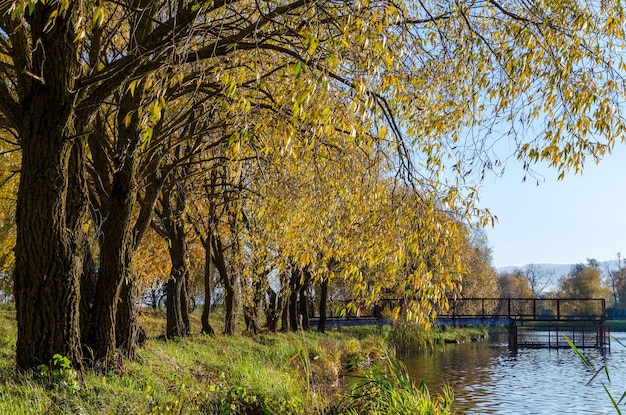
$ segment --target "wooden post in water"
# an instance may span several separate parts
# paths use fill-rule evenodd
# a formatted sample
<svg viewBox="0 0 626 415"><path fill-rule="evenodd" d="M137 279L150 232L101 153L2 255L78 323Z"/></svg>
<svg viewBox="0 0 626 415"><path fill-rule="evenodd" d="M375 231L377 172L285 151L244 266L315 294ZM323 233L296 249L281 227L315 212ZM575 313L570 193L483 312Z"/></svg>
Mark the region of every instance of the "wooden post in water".
<svg viewBox="0 0 626 415"><path fill-rule="evenodd" d="M509 349L516 350L517 350L518 346L517 329L516 321L512 319L511 318L511 322L509 326L509 334L508 332L509 338L508 342L509 346Z"/></svg>

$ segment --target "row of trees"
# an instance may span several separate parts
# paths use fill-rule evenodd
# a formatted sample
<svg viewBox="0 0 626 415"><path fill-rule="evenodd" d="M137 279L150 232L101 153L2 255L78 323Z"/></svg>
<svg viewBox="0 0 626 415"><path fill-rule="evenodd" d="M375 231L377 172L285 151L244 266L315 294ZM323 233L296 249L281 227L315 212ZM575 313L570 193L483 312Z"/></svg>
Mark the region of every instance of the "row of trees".
<svg viewBox="0 0 626 415"><path fill-rule="evenodd" d="M465 225L490 223L491 213L476 209L476 192L465 187L464 179L499 166L490 149L495 139L509 138L516 155L526 163L545 160L562 171L581 169L586 156L598 160L625 133L621 105L625 90L619 42L623 37L624 13L620 2L473 2L363 2L132 0L87 2L78 0L13 0L0 3L0 129L6 209L2 209L3 265L11 270L18 328L17 368L32 368L60 352L79 369L85 361L107 367L121 354L131 356L141 337L134 302L144 264L161 264L158 236L171 264L168 282L168 334L185 335L189 330L185 298L191 251L203 253L207 287L216 268L229 310L241 301L249 328L256 326L255 308L280 287L267 308L278 313L279 306L317 283L322 296L330 283L343 283L359 301L372 301L392 291L406 298L406 315L424 323L449 294L458 292L472 258ZM227 332L235 318L227 311ZM443 176L446 165L457 175ZM205 331L211 331L207 313Z"/></svg>
<svg viewBox="0 0 626 415"><path fill-rule="evenodd" d="M609 307L626 308L626 267L619 253L616 260L601 263L594 259L589 259L586 264L581 263L573 265L570 271L556 279L554 270L531 264L519 269L500 274L498 279L501 295L505 297L522 298L544 297L593 298L605 298Z"/></svg>

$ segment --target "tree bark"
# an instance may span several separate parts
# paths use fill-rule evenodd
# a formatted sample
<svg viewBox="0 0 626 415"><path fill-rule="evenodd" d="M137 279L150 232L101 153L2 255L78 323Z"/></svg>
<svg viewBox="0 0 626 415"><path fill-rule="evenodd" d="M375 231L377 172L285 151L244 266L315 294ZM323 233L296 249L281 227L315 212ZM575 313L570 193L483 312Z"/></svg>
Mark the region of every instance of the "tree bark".
<svg viewBox="0 0 626 415"><path fill-rule="evenodd" d="M125 356L132 359L136 358L136 346L143 346L147 339L146 334L139 322L139 316L134 304L136 296L135 280L133 277L124 279L120 292L120 298L115 321L115 340L117 349Z"/></svg>
<svg viewBox="0 0 626 415"><path fill-rule="evenodd" d="M91 351L94 362L107 364L113 358L117 347L116 322L118 307L121 301L121 292L125 279L130 279L129 266L133 248L133 241L131 231L131 223L132 213L136 200L136 192L130 187L134 180L134 165L133 161L128 161L113 176L110 195L104 195L101 205L101 210L106 216L101 226L100 253L100 266L96 290L96 297L91 312L90 333L86 343ZM124 304L127 308L132 307L132 289L130 280L125 295L131 299L130 304ZM127 309L126 322L132 322L132 311Z"/></svg>
<svg viewBox="0 0 626 415"><path fill-rule="evenodd" d="M224 330L224 334L231 335L235 334L236 328L236 317L237 301L235 289L235 286L227 274L225 275L227 276L222 278L222 283L225 290L225 311Z"/></svg>
<svg viewBox="0 0 626 415"><path fill-rule="evenodd" d="M307 269L301 271L302 275L301 283L299 291L299 319L301 323L301 328L304 330L310 330L309 315L309 290L311 278L311 274Z"/></svg>
<svg viewBox="0 0 626 415"><path fill-rule="evenodd" d="M186 252L186 244L184 235L184 231L181 225L175 225L176 231L171 240L170 238L171 245L169 249L171 265L170 277L166 285L167 295L167 314L166 337L187 337L191 332L188 311L188 296L186 284L188 276L188 269L185 258Z"/></svg>
<svg viewBox="0 0 626 415"><path fill-rule="evenodd" d="M290 289L288 309L289 313L289 326L291 331L297 331L299 327L298 306L298 299L299 291L301 286L300 277L300 272L292 269L290 279Z"/></svg>
<svg viewBox="0 0 626 415"><path fill-rule="evenodd" d="M260 326L258 322L258 310L263 294L264 280L265 282L266 275L261 275L252 283L252 299L245 299L246 302L244 306L244 318L246 325L246 331L253 335L257 335L260 331Z"/></svg>
<svg viewBox="0 0 626 415"><path fill-rule="evenodd" d="M205 261L204 284L204 301L203 310L201 318L201 323L202 327L201 331L203 334L214 335L215 332L210 323L210 319L212 291L211 254L210 241L204 239L203 244L205 251ZM208 237L210 239L210 231Z"/></svg>
<svg viewBox="0 0 626 415"><path fill-rule="evenodd" d="M79 171L82 154L72 159L71 154L77 141L73 106L78 67L70 22L60 17L48 30L44 30L49 15L55 7L38 2L23 24L11 34L13 64L17 73L15 81L20 101L15 121L19 130L22 152L22 159L16 218L17 229L15 251L14 288L17 324L16 363L18 368L29 369L43 363L48 364L55 352L66 356L77 370L82 367L82 354L80 324L80 283L84 259L80 247L83 221L80 195L82 190L69 188L78 185L69 178L69 171ZM80 208L68 216L68 206Z"/></svg>
<svg viewBox="0 0 626 415"><path fill-rule="evenodd" d="M325 332L327 317L327 309L328 287L329 282L328 278L324 278L320 285L320 292L319 315L320 313L318 324L318 330L321 334Z"/></svg>
<svg viewBox="0 0 626 415"><path fill-rule="evenodd" d="M268 329L272 332L276 332L278 327L278 321L282 310L279 306L278 301L278 296L276 292L270 287L268 287L265 304L264 310L266 318L266 324Z"/></svg>
<svg viewBox="0 0 626 415"><path fill-rule="evenodd" d="M220 238L218 235L214 234L211 239L212 243L212 260L220 276L220 280L225 293L225 307L224 334L233 335L236 329L236 311L237 307L236 288L236 277L229 274L226 263L224 253L224 248Z"/></svg>

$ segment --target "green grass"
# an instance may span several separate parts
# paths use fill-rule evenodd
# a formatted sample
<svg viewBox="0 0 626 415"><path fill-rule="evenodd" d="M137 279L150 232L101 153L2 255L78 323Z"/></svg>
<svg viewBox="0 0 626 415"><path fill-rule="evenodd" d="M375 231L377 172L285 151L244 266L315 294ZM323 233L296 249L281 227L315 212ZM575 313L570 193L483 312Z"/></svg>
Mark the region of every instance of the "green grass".
<svg viewBox="0 0 626 415"><path fill-rule="evenodd" d="M626 320L607 320L605 323L610 329L613 332L626 332Z"/></svg>
<svg viewBox="0 0 626 415"><path fill-rule="evenodd" d="M355 369L365 374L369 386L377 377L387 385L385 393L371 394L379 402L389 401L386 408L401 407L407 399L427 405L431 398L426 391L408 383L405 374L384 369L370 369L374 364L393 362L385 337L389 335L389 330L381 332L374 328L332 330L325 334L313 332L262 334L256 337L242 336L211 336L195 335L185 339L161 340L165 325L163 312L143 312L142 322L149 339L145 348L139 349L137 361L126 361L117 373L103 373L86 369L80 377L70 369L52 366L45 375L36 370L29 373L17 373L14 369L14 349L16 334L13 309L0 308L0 396L0 414L255 414L338 414L338 402L343 402L341 413L358 413L365 403L348 392L339 380L342 373ZM199 332L199 314L193 313L193 332ZM447 398L433 397L432 402L447 402ZM395 373L401 375L394 384L391 380ZM392 413L413 413L400 410Z"/></svg>
<svg viewBox="0 0 626 415"><path fill-rule="evenodd" d="M334 409L335 413L380 415L395 414L418 414L423 415L450 414L453 398L452 391L447 387L440 396L431 397L428 390L423 382L419 383L410 377L404 365L399 361L392 360L389 364L381 368L376 367L365 374L362 381L354 385L350 394L343 396Z"/></svg>
<svg viewBox="0 0 626 415"><path fill-rule="evenodd" d="M396 350L403 351L417 351L432 350L438 346L448 342L463 342L488 336L489 328L484 326L462 327L433 327L427 330L410 323L397 322L386 335L388 341Z"/></svg>

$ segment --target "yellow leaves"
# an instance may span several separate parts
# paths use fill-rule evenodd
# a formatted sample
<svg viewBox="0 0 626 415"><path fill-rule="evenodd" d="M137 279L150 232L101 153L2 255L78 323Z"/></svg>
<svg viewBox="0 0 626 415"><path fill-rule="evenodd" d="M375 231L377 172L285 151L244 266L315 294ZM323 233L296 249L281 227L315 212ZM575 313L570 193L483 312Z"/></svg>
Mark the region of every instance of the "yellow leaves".
<svg viewBox="0 0 626 415"><path fill-rule="evenodd" d="M141 77L140 79L136 79L130 82L128 88L128 89L131 93L131 94L134 98L135 90L139 82L141 82Z"/></svg>
<svg viewBox="0 0 626 415"><path fill-rule="evenodd" d="M57 8L50 13L50 14L47 20L46 24L44 28L44 32L46 32L50 30L53 26L57 17L59 12Z"/></svg>
<svg viewBox="0 0 626 415"><path fill-rule="evenodd" d="M297 63L293 65L293 75L297 78L299 78L302 73L304 72L306 67L304 63L302 62L297 62Z"/></svg>
<svg viewBox="0 0 626 415"><path fill-rule="evenodd" d="M310 34L306 37L305 42L305 44L307 48L306 55L307 53L307 58L308 58L312 57L319 46L320 42L318 38Z"/></svg>
<svg viewBox="0 0 626 415"><path fill-rule="evenodd" d="M103 8L98 6L97 5L94 9L92 19L92 23L95 27L99 27L103 25L105 20L105 13Z"/></svg>
<svg viewBox="0 0 626 415"><path fill-rule="evenodd" d="M387 133L387 129L385 125L383 125L379 128L378 137L379 139L383 139L385 138Z"/></svg>
<svg viewBox="0 0 626 415"><path fill-rule="evenodd" d="M127 128L130 126L132 119L132 111L131 111L127 113L123 120L123 123L126 128Z"/></svg>

